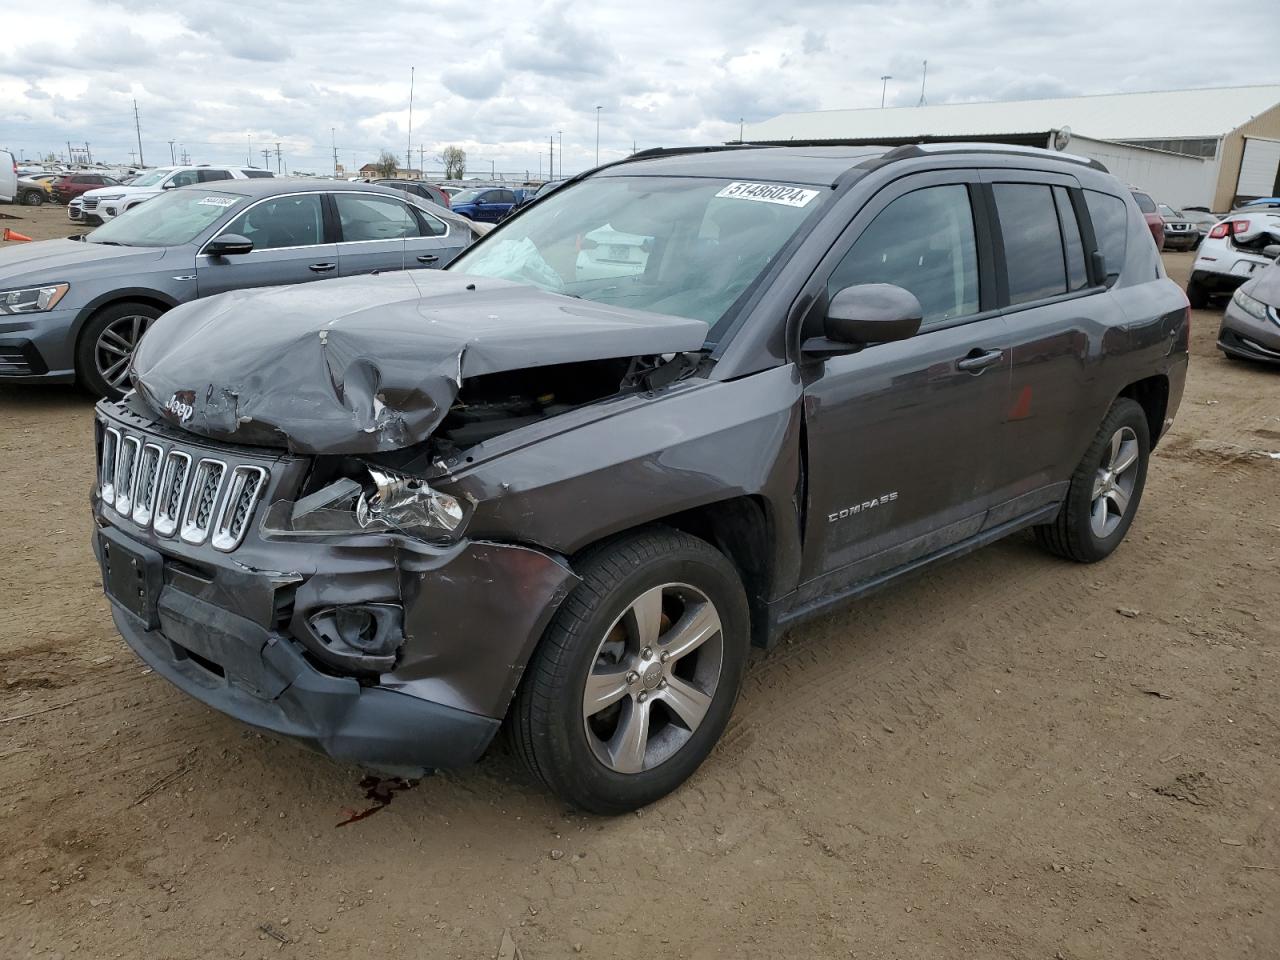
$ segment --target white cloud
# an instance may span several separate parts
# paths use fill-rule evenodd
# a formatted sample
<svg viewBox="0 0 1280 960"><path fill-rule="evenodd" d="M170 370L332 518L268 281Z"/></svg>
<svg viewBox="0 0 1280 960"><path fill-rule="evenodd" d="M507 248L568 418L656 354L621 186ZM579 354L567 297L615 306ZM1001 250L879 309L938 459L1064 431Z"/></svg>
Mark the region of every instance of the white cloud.
<svg viewBox="0 0 1280 960"><path fill-rule="evenodd" d="M450 142L466 147L474 170L536 171L546 161L548 135L562 133L565 171L572 172L595 162L596 105L600 105L600 159L611 160L638 148L733 139L741 119L756 120L787 110L878 105L884 73L890 73L887 102L913 105L919 97L920 62L929 58L929 103L1276 81L1255 71L1280 43L1280 22L1264 2L1219 14L1200 0L1163 0L1157 15L1143 0L1115 0L1102 18L1090 7L1039 0L919 0L905 8L858 0L773 0L751 5L725 0L526 4L499 0L458 12L431 0L385 0L374 11L328 0L247 7L227 0L205 0L195 9L152 0L59 0L57 41L48 38L47 14L29 6L6 14L6 41L0 53L0 141L27 156L89 141L97 158L126 161L135 146L132 100L137 99L147 159L168 161L170 138L199 162L237 162L277 141L292 169L329 170L335 138L342 164L360 166L386 148L402 156L407 148L409 67L416 67L412 158L433 157Z"/></svg>

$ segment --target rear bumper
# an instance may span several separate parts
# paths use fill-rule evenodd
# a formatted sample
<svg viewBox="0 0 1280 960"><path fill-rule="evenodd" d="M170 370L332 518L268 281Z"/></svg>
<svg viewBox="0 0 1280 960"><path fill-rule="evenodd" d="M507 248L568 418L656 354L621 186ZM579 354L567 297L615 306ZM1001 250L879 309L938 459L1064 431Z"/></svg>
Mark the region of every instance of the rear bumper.
<svg viewBox="0 0 1280 960"><path fill-rule="evenodd" d="M1251 278L1247 275L1237 275L1204 270L1193 270L1190 281L1199 285L1212 294L1228 294L1232 293L1245 282Z"/></svg>

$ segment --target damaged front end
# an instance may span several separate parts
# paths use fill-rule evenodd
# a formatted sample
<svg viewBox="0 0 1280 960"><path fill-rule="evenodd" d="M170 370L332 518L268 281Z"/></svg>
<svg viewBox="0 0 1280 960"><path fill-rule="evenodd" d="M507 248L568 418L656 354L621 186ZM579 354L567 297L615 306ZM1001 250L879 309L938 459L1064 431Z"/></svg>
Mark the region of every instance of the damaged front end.
<svg viewBox="0 0 1280 960"><path fill-rule="evenodd" d="M273 289L209 299L170 312L144 337L133 372L136 395L98 407L98 481L94 491L95 547L116 624L129 644L159 673L195 697L254 726L296 738L335 757L400 772L465 764L479 757L500 724L537 640L577 578L562 556L537 546L467 536L475 500L451 485L452 474L490 440L534 431L568 413L625 401L692 372L705 326L548 296L533 310L528 289L496 281L416 277L408 272L377 279L378 312L335 310L358 285L332 282L322 310L300 291L277 302Z"/></svg>

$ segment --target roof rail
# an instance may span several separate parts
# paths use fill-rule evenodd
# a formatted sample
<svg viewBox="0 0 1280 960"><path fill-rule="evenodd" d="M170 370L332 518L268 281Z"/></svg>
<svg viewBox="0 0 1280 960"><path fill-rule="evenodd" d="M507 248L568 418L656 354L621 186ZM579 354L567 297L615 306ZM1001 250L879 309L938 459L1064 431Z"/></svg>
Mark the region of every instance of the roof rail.
<svg viewBox="0 0 1280 960"><path fill-rule="evenodd" d="M1104 173L1110 172L1099 160L1074 154L1035 147L977 141L973 142L927 142L896 147L880 158L881 162L933 155L963 153L988 153L1017 155L1047 159L1057 159L1089 167Z"/></svg>

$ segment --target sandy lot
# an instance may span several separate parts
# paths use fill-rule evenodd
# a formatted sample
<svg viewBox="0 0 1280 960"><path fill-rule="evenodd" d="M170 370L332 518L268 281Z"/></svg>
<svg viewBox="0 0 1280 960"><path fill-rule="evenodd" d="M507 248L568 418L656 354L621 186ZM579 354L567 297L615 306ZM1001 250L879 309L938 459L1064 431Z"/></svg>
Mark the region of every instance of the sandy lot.
<svg viewBox="0 0 1280 960"><path fill-rule="evenodd" d="M1280 461L1263 455L1280 450L1280 372L1225 361L1212 347L1217 315L1195 314L1192 373L1175 430L1156 453L1141 511L1126 546L1101 566L1076 566L1042 555L1025 536L1001 543L796 632L774 652L756 655L729 734L692 783L642 814L609 820L577 816L533 785L502 747L473 769L423 780L372 817L338 828L351 811L368 807L359 772L245 730L184 696L142 667L113 630L90 551L91 402L70 389L0 389L0 591L8 610L0 625L0 958L135 958L559 957L1168 958L1280 957ZM5 209L29 219L2 223L39 237L72 233L61 210ZM1169 254L1170 271L1184 281L1190 255Z"/></svg>

